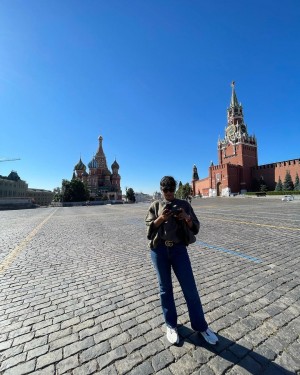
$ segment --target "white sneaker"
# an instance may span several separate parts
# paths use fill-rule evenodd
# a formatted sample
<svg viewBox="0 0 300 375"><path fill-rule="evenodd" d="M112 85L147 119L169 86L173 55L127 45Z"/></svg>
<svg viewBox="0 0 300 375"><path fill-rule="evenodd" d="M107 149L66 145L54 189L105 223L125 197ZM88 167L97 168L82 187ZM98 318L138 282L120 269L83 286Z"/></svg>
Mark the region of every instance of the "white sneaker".
<svg viewBox="0 0 300 375"><path fill-rule="evenodd" d="M179 342L179 336L177 330L177 328L172 328L167 326L167 334L166 334L168 341L172 344L178 344Z"/></svg>
<svg viewBox="0 0 300 375"><path fill-rule="evenodd" d="M202 335L206 342L212 345L214 345L218 342L218 338L214 332L209 328L207 328L207 330L203 332L200 332L201 336Z"/></svg>

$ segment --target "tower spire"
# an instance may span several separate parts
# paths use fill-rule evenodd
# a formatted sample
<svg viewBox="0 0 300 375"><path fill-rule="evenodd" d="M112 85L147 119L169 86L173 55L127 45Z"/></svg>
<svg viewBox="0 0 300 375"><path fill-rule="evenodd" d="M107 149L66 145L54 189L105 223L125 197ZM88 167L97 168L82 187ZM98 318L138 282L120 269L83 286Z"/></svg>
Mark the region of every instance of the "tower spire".
<svg viewBox="0 0 300 375"><path fill-rule="evenodd" d="M231 98L230 107L237 107L239 106L237 97L235 91L235 81L232 81L231 85L232 89L232 93Z"/></svg>

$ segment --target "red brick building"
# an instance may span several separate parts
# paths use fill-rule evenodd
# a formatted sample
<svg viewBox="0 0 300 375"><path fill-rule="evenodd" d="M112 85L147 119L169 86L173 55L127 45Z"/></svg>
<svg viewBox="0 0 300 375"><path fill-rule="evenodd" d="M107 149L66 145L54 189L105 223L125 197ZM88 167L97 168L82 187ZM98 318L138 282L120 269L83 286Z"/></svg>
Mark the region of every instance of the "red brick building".
<svg viewBox="0 0 300 375"><path fill-rule="evenodd" d="M193 172L192 187L194 195L213 196L228 196L231 194L242 193L255 190L254 186L257 181L263 180L269 190L274 190L279 177L283 183L287 171L289 171L294 182L297 173L300 178L300 159L289 160L260 166L258 165L257 148L257 142L255 136L249 134L247 126L244 122L243 108L238 102L235 90L235 86L233 81L231 99L229 108L227 110L227 125L225 131L225 139L218 139L218 165L211 164L209 168L209 176L203 179L199 179L197 168L194 164Z"/></svg>

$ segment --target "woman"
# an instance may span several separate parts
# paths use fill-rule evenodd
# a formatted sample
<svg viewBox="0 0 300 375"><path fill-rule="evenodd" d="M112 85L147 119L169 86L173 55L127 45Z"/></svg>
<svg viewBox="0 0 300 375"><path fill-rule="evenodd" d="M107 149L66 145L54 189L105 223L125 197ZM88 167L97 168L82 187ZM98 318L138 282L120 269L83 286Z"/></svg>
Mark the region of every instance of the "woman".
<svg viewBox="0 0 300 375"><path fill-rule="evenodd" d="M159 284L162 309L167 328L167 338L170 343L175 344L179 344L179 336L177 330L177 315L173 292L171 269L173 269L182 289L187 304L192 328L200 333L208 343L213 345L217 343L218 339L214 332L209 328L205 319L200 299L195 282L191 265L186 246L195 241L195 236L199 232L200 224L190 204L186 201L175 198L176 182L172 176L164 176L160 182L160 188L164 197L164 201L154 201L149 208L146 218L147 232L147 237L150 241L149 245L151 249L151 258L157 274Z"/></svg>

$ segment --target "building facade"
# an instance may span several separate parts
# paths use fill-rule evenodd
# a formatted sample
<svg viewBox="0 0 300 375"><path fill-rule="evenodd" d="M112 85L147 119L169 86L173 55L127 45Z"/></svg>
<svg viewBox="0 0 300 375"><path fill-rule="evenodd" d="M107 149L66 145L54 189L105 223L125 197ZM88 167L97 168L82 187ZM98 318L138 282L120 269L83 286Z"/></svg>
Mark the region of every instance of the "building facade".
<svg viewBox="0 0 300 375"><path fill-rule="evenodd" d="M48 206L50 205L52 201L54 196L54 192L52 191L41 189L29 188L27 194L28 197L32 198L33 202L38 205L41 206Z"/></svg>
<svg viewBox="0 0 300 375"><path fill-rule="evenodd" d="M199 179L196 164L193 168L192 187L194 195L213 196L228 196L231 194L242 194L248 191L252 191L257 181L263 181L269 190L274 190L278 180L284 181L286 173L288 170L294 182L296 175L300 176L300 159L289 160L258 166L257 141L254 135L250 135L247 126L244 121L243 106L238 102L233 81L231 99L229 108L227 110L227 125L225 129L225 137L218 140L218 165L211 164L208 171L209 176L203 179Z"/></svg>
<svg viewBox="0 0 300 375"><path fill-rule="evenodd" d="M0 176L0 198L13 198L28 197L28 185L25 181L21 180L21 179L16 171L12 171L7 177L5 176Z"/></svg>
<svg viewBox="0 0 300 375"><path fill-rule="evenodd" d="M7 177L3 176L0 176L0 204L4 207L10 207L26 208L31 207L32 204L43 206L49 206L53 198L54 193L48 190L36 189L30 189L25 181L21 179L16 171L12 171Z"/></svg>
<svg viewBox="0 0 300 375"><path fill-rule="evenodd" d="M116 200L114 201L122 200L122 193L120 185L121 177L119 174L119 165L116 160L115 160L111 166L111 170L108 169L105 155L103 149L103 136L98 137L99 142L98 149L96 153L88 164L88 172L85 165L80 158L79 162L75 165L74 169L73 178L77 178L87 185L91 198L97 200Z"/></svg>

